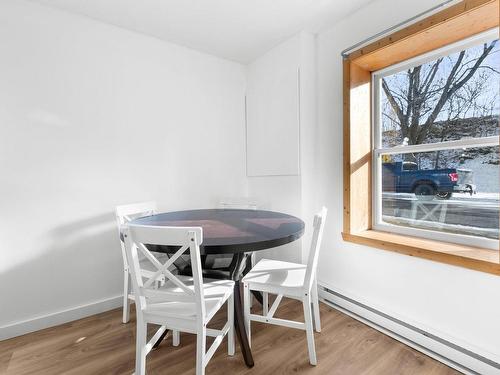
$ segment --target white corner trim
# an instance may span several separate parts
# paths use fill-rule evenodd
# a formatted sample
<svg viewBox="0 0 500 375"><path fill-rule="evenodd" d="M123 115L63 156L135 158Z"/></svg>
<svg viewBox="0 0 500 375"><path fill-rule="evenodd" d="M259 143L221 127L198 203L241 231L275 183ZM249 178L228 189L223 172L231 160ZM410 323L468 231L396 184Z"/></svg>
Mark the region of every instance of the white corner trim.
<svg viewBox="0 0 500 375"><path fill-rule="evenodd" d="M356 299L349 296L344 292L318 281L320 300L329 306L338 310L423 353L463 373L468 374L500 375L500 369L497 356L492 353L486 353L467 349L461 346L463 343L444 337L438 332L431 332L427 329L423 330L403 319L385 313Z"/></svg>
<svg viewBox="0 0 500 375"><path fill-rule="evenodd" d="M122 295L116 296L100 300L52 313L36 317L0 327L0 340L4 340L36 331L55 326L107 311L117 308L122 306Z"/></svg>

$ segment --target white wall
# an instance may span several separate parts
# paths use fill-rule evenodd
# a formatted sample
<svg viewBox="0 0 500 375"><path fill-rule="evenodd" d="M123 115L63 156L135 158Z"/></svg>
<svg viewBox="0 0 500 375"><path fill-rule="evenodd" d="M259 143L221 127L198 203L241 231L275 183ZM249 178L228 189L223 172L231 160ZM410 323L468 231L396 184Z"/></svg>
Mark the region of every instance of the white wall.
<svg viewBox="0 0 500 375"><path fill-rule="evenodd" d="M409 0L399 1L396 7L393 0L377 0L337 24L330 29L319 34L317 39L318 55L318 115L319 137L318 148L317 199L326 203L330 210L319 267L319 279L341 293L463 346L492 359L500 360L500 297L500 277L408 256L343 242L341 238L342 219L342 62L340 54L342 50L374 34L415 15L441 2L436 0L413 1Z"/></svg>
<svg viewBox="0 0 500 375"><path fill-rule="evenodd" d="M314 146L316 126L315 107L315 81L314 36L306 32L302 32L282 43L248 65L247 74L247 167L249 194L257 200L263 208L284 212L304 218L307 224L311 222L303 214L304 207L309 207L310 201L303 193L309 191L311 182L310 175L314 168L314 152L308 152ZM267 251L258 252L257 257L277 258L290 261L300 262L302 258L301 240L290 244ZM308 229L305 238L307 243L309 233Z"/></svg>
<svg viewBox="0 0 500 375"><path fill-rule="evenodd" d="M246 196L244 113L245 68L240 65L78 16L18 0L1 0L0 6L0 327L28 319L119 295L122 287L121 258L112 209L118 204L156 199L161 209L167 210L214 206L221 196Z"/></svg>

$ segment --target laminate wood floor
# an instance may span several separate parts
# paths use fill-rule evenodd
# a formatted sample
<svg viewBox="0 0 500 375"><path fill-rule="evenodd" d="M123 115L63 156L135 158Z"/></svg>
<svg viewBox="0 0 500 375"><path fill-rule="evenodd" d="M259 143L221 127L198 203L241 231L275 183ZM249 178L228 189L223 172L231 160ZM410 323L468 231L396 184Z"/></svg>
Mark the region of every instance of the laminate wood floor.
<svg viewBox="0 0 500 375"><path fill-rule="evenodd" d="M322 333L315 333L316 347L319 364L315 367L309 365L305 332L282 327L252 323L252 348L255 364L251 370L245 366L238 346L234 357L227 356L227 344L223 343L207 366L206 375L253 374L267 374L274 375L298 373L315 375L328 374L356 375L361 374L420 374L433 375L458 374L458 372L340 312L321 304ZM121 324L121 308L62 325L0 342L0 374L131 374L134 368L135 354L135 319L133 313L131 323ZM195 335L181 334L181 346L173 347L169 336L160 347L149 354L147 360L147 374L183 375L194 374L196 343ZM278 317L297 320L302 320L301 304L291 300L284 300L277 313ZM225 316L222 312L214 320L214 327L220 327Z"/></svg>

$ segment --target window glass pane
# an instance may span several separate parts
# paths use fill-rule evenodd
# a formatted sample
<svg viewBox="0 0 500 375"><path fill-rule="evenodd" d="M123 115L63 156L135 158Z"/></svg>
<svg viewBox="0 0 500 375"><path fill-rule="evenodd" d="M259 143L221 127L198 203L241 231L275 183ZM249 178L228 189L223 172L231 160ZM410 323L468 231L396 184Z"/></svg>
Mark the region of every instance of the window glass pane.
<svg viewBox="0 0 500 375"><path fill-rule="evenodd" d="M397 73L383 77L380 81L380 113L381 141L382 147L391 147L404 144L422 144L461 139L465 137L480 137L498 135L498 124L500 96L500 53L498 40L492 40L417 66L411 67Z"/></svg>
<svg viewBox="0 0 500 375"><path fill-rule="evenodd" d="M382 222L407 227L435 230L441 232L463 234L494 239L499 239L499 185L500 179L499 170L499 146L494 146L407 154L389 155L382 155L381 161L382 207Z"/></svg>

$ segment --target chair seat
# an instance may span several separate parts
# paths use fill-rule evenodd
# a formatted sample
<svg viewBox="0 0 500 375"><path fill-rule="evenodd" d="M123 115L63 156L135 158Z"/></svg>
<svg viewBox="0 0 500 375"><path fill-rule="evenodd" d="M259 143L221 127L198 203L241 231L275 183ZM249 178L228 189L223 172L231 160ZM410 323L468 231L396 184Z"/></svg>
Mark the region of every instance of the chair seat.
<svg viewBox="0 0 500 375"><path fill-rule="evenodd" d="M261 259L241 281L249 285L250 289L267 292L278 292L287 295L300 297L304 292L304 283L306 272L306 265L295 263L275 260Z"/></svg>
<svg viewBox="0 0 500 375"><path fill-rule="evenodd" d="M206 314L206 321L209 321L232 294L234 286L234 281L228 280L209 280L204 280L203 286ZM158 316L192 320L196 319L196 307L195 303L189 302L171 302L173 301L163 302L162 301L154 302L157 299L150 299L144 312L146 314L150 314ZM169 279L158 291L165 291L171 294L179 293L179 295L186 295L183 290ZM186 276L177 276L189 289L194 291L193 278Z"/></svg>

